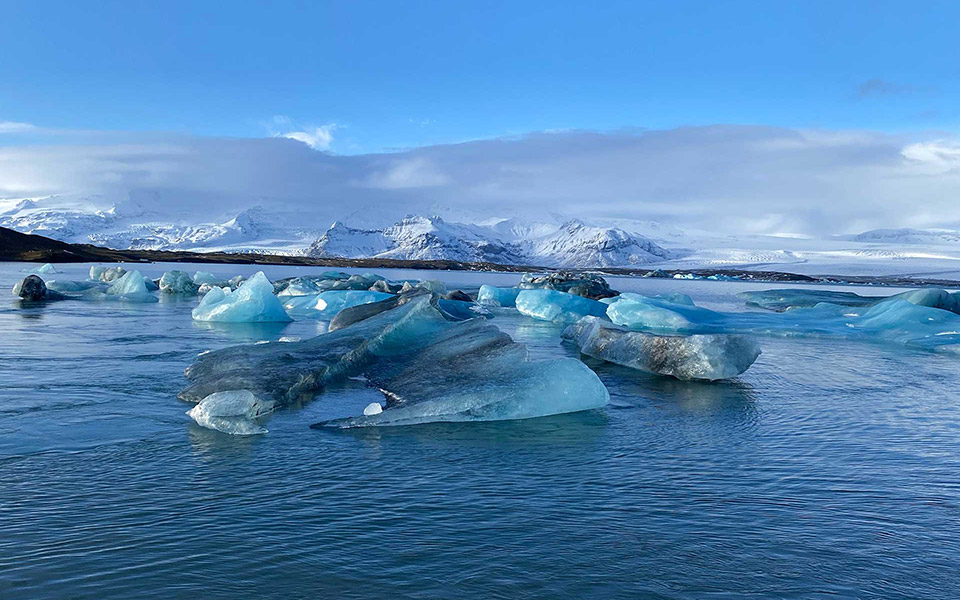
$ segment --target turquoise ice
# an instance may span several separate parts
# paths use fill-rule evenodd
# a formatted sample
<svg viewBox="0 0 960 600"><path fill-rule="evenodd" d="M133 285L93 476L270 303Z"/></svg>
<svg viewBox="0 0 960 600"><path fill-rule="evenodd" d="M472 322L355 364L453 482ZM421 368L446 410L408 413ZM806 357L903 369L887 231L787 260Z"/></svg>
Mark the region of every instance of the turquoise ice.
<svg viewBox="0 0 960 600"><path fill-rule="evenodd" d="M516 307L516 300L518 295L522 290L518 288L502 288L485 284L480 287L477 298L477 302L481 304L498 307Z"/></svg>
<svg viewBox="0 0 960 600"><path fill-rule="evenodd" d="M244 282L234 292L227 288L213 287L201 300L199 305L192 311L193 320L202 321L240 323L263 322L286 322L292 320L277 297L273 293L273 286L263 272L259 272Z"/></svg>
<svg viewBox="0 0 960 600"><path fill-rule="evenodd" d="M604 317L608 308L607 304L594 300L564 292L543 289L523 290L517 295L516 306L520 313L536 319L561 323L572 323L587 315Z"/></svg>
<svg viewBox="0 0 960 600"><path fill-rule="evenodd" d="M289 313L299 318L310 318L324 320L330 320L338 313L346 308L380 301L394 296L394 294L373 291L351 290L332 290L316 294L301 296L291 296L283 299L283 306Z"/></svg>

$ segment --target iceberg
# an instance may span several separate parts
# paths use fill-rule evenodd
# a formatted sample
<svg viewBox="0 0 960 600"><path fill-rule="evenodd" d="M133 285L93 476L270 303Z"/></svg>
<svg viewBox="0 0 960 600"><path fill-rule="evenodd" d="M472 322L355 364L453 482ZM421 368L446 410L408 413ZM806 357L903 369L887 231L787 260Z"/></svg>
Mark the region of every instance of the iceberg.
<svg viewBox="0 0 960 600"><path fill-rule="evenodd" d="M94 281L83 281L61 280L52 280L47 282L46 283L47 289L63 293L82 292L92 288L99 287L103 285L102 283Z"/></svg>
<svg viewBox="0 0 960 600"><path fill-rule="evenodd" d="M104 273L108 268L103 266L97 265L92 265L89 270L89 279L96 281L101 281Z"/></svg>
<svg viewBox="0 0 960 600"><path fill-rule="evenodd" d="M593 316L587 316L567 328L562 335L563 339L575 343L582 354L595 358L650 373L671 376L683 380L717 380L735 377L746 371L755 361L761 353L759 346L753 339L739 335L710 334L706 335L669 336L633 331Z"/></svg>
<svg viewBox="0 0 960 600"><path fill-rule="evenodd" d="M886 296L861 296L852 292L799 289L779 289L759 291L742 292L737 296L744 299L749 306L781 312L797 308L810 308L822 303L853 307L864 307L895 300L902 300L918 306L925 306L960 314L960 293L950 293L940 288L923 288Z"/></svg>
<svg viewBox="0 0 960 600"><path fill-rule="evenodd" d="M285 311L280 301L273 293L273 286L262 271L257 273L247 280L235 291L225 288L214 287L201 299L200 303L192 312L193 320L232 323L269 322L287 322L292 320Z"/></svg>
<svg viewBox="0 0 960 600"><path fill-rule="evenodd" d="M618 295L616 291L611 289L606 280L597 274L589 273L560 271L542 275L524 274L519 285L520 289L542 289L559 291L595 300Z"/></svg>
<svg viewBox="0 0 960 600"><path fill-rule="evenodd" d="M522 290L516 297L516 307L520 313L536 319L561 323L572 323L587 315L602 317L606 315L608 304L569 293L545 289L535 290Z"/></svg>
<svg viewBox="0 0 960 600"><path fill-rule="evenodd" d="M958 353L960 345L960 316L946 310L913 304L900 298L887 299L871 306L853 307L822 303L809 308L795 308L782 313L766 312L729 313L713 311L693 305L628 293L608 307L607 314L611 321L633 330L666 333L697 334L735 333L774 336L828 337L899 344L914 348Z"/></svg>
<svg viewBox="0 0 960 600"><path fill-rule="evenodd" d="M516 307L516 299L518 295L522 290L518 288L502 288L484 284L480 288L477 298L477 302L484 305L499 307Z"/></svg>
<svg viewBox="0 0 960 600"><path fill-rule="evenodd" d="M377 302L393 297L394 294L372 291L348 290L333 290L307 296L292 296L283 301L283 306L289 313L301 318L313 318L323 320L330 320L343 310L349 307Z"/></svg>
<svg viewBox="0 0 960 600"><path fill-rule="evenodd" d="M122 267L117 266L108 268L103 271L99 279L104 282L110 283L120 279L127 273L127 270Z"/></svg>
<svg viewBox="0 0 960 600"><path fill-rule="evenodd" d="M188 295L197 295L199 287L186 272L178 270L164 272L160 280L159 287L162 292L171 294Z"/></svg>
<svg viewBox="0 0 960 600"><path fill-rule="evenodd" d="M90 290L98 298L110 300L117 300L131 302L158 302L158 299L148 291L145 278L141 275L139 271L133 270L125 273L117 279L102 293L97 290Z"/></svg>
<svg viewBox="0 0 960 600"><path fill-rule="evenodd" d="M204 284L217 284L222 282L222 280L211 273L202 271L197 271L193 276L193 282L197 284L198 286Z"/></svg>
<svg viewBox="0 0 960 600"><path fill-rule="evenodd" d="M24 301L32 302L64 299L63 295L56 291L48 289L43 279L36 275L29 275L15 284L12 290L13 295Z"/></svg>
<svg viewBox="0 0 960 600"><path fill-rule="evenodd" d="M245 389L262 399L286 405L312 397L330 385L361 375L386 396L383 412L317 423L313 427L347 427L406 425L432 422L518 419L600 408L608 402L609 394L597 376L579 360L568 358L545 361L530 361L525 347L481 319L452 322L436 307L433 295L421 294L400 305L331 332L300 342L256 344L227 348L202 355L185 371L190 384L179 394L182 399L195 402L222 390Z"/></svg>
<svg viewBox="0 0 960 600"><path fill-rule="evenodd" d="M33 270L33 272L37 274L54 274L58 273L58 272L51 263L47 263Z"/></svg>
<svg viewBox="0 0 960 600"><path fill-rule="evenodd" d="M271 412L274 407L272 402L259 400L250 390L229 390L211 394L203 399L186 413L196 422L203 427L234 435L248 435L265 434L268 430L255 423L257 419Z"/></svg>
<svg viewBox="0 0 960 600"><path fill-rule="evenodd" d="M315 279L308 277L298 277L288 281L284 287L276 294L279 296L304 296L317 294L325 289L321 287Z"/></svg>

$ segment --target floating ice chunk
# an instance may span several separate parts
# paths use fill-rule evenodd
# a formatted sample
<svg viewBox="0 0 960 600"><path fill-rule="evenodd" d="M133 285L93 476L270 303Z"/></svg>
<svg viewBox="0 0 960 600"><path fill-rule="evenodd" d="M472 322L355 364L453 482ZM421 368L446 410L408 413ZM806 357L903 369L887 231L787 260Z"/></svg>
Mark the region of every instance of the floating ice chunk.
<svg viewBox="0 0 960 600"><path fill-rule="evenodd" d="M616 291L612 290L604 278L599 275L591 273L558 271L541 275L531 274L524 274L519 285L520 289L542 289L560 291L596 300L617 295Z"/></svg>
<svg viewBox="0 0 960 600"><path fill-rule="evenodd" d="M13 295L23 300L33 302L38 301L57 300L64 299L63 295L56 291L48 289L43 279L36 275L31 274L16 283L12 289Z"/></svg>
<svg viewBox="0 0 960 600"><path fill-rule="evenodd" d="M198 285L207 284L214 284L221 283L222 280L211 273L202 271L196 271L193 277L193 282Z"/></svg>
<svg viewBox="0 0 960 600"><path fill-rule="evenodd" d="M597 316L601 317L606 315L608 305L598 301L564 292L544 289L523 290L517 295L516 306L520 313L540 320L551 321L559 323L572 323L587 315Z"/></svg>
<svg viewBox="0 0 960 600"><path fill-rule="evenodd" d="M437 304L441 311L447 316L453 320L463 320L480 317L489 318L493 318L489 310L475 303L443 298L438 298Z"/></svg>
<svg viewBox="0 0 960 600"><path fill-rule="evenodd" d="M379 414L383 412L382 404L375 402L369 404L364 408L363 413L364 416L371 416Z"/></svg>
<svg viewBox="0 0 960 600"><path fill-rule="evenodd" d="M447 289L444 282L437 280L420 280L415 286L429 291L436 294L442 295L446 293Z"/></svg>
<svg viewBox="0 0 960 600"><path fill-rule="evenodd" d="M332 290L308 296L293 296L284 300L283 305L290 313L299 317L329 320L341 311L349 307L377 302L395 296L389 293L361 290Z"/></svg>
<svg viewBox="0 0 960 600"><path fill-rule="evenodd" d="M516 299L518 295L522 290L518 288L501 288L485 284L480 287L477 299L478 303L491 306L508 307L516 307Z"/></svg>
<svg viewBox="0 0 960 600"><path fill-rule="evenodd" d="M739 292L738 297L745 299L746 305L781 312L795 308L809 308L823 302L844 306L865 306L874 302L878 298L869 298L850 292L808 289L787 289Z"/></svg>
<svg viewBox="0 0 960 600"><path fill-rule="evenodd" d="M274 403L267 401L262 401L248 390L231 390L214 393L206 397L190 410L185 413L201 426L233 435L251 435L267 433L267 430L254 421L274 410Z"/></svg>
<svg viewBox="0 0 960 600"><path fill-rule="evenodd" d="M292 320L285 311L280 301L273 293L273 286L262 272L258 272L233 292L228 288L213 288L201 299L200 303L192 312L193 320L238 323L261 322L287 322Z"/></svg>
<svg viewBox="0 0 960 600"><path fill-rule="evenodd" d="M173 270L162 273L159 286L161 291L169 294L190 295L196 295L199 287L186 272L178 270Z"/></svg>
<svg viewBox="0 0 960 600"><path fill-rule="evenodd" d="M131 302L156 302L159 300L148 291L145 278L141 275L139 271L135 270L134 271L126 272L112 283L101 295L98 290L89 290L98 297L109 300L117 300Z"/></svg>
<svg viewBox="0 0 960 600"><path fill-rule="evenodd" d="M746 300L747 305L780 312L797 308L810 308L822 303L851 307L864 307L895 300L901 300L917 305L946 310L960 315L960 300L957 295L938 288L923 288L900 293L892 296L864 296L851 292L803 289L779 289L759 291L741 292L738 296Z"/></svg>
<svg viewBox="0 0 960 600"><path fill-rule="evenodd" d="M707 335L667 336L629 330L596 317L588 316L567 328L563 333L563 338L576 344L582 354L617 364L651 373L672 376L682 380L716 380L734 377L746 371L755 361L761 352L756 342L750 338L739 335Z"/></svg>
<svg viewBox="0 0 960 600"><path fill-rule="evenodd" d="M58 272L51 263L47 263L33 270L34 273L41 274L54 274Z"/></svg>
<svg viewBox="0 0 960 600"><path fill-rule="evenodd" d="M46 284L48 289L63 293L82 292L92 288L102 286L102 283L94 281L83 281L61 280L53 280L46 282Z"/></svg>
<svg viewBox="0 0 960 600"><path fill-rule="evenodd" d="M97 281L102 281L102 277L108 267L97 265L92 265L89 270L89 279Z"/></svg>
<svg viewBox="0 0 960 600"><path fill-rule="evenodd" d="M673 333L736 333L779 336L832 337L856 340L890 342L923 349L955 352L960 351L960 315L941 309L916 305L899 298L887 299L868 307L851 307L821 302L812 308L795 308L782 313L754 312L735 313L717 312L706 309L633 294L624 294L621 300L609 306L607 314L613 322L637 330Z"/></svg>
<svg viewBox="0 0 960 600"><path fill-rule="evenodd" d="M322 289L315 280L305 277L300 277L290 280L288 284L276 295L281 296L299 296L314 295L322 291Z"/></svg>
<svg viewBox="0 0 960 600"><path fill-rule="evenodd" d="M122 267L117 266L106 269L101 276L101 280L105 282L110 283L118 280L124 276L128 271Z"/></svg>
<svg viewBox="0 0 960 600"><path fill-rule="evenodd" d="M315 394L332 384L360 375L385 394L387 405L382 413L321 423L320 427L355 427L371 425L398 425L445 421L469 421L526 418L597 408L607 404L609 395L598 377L577 359L530 362L525 347L481 319L451 322L436 308L433 297L424 293L394 307L326 334L300 342L239 346L215 351L198 358L185 374L191 383L180 395L182 399L195 401L213 393L239 387L284 405Z"/></svg>

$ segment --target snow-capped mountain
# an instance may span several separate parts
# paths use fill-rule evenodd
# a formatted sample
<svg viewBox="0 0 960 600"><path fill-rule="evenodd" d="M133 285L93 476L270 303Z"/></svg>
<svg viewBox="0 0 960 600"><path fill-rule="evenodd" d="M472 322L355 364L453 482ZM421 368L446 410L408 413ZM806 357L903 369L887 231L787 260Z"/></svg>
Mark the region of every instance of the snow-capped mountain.
<svg viewBox="0 0 960 600"><path fill-rule="evenodd" d="M520 255L517 246L497 240L489 229L479 226L456 223L449 223L438 217L407 216L392 226L377 230L351 228L339 222L333 224L328 231L307 249L307 255L315 257L344 257L351 258L372 257L413 260L450 260L480 262L491 262L501 264L525 264L524 257Z"/></svg>
<svg viewBox="0 0 960 600"><path fill-rule="evenodd" d="M524 264L555 267L579 267L584 268L646 264L670 258L671 253L647 238L616 228L589 227L578 221L571 221L559 227L542 224L525 224L512 220L502 220L490 225L471 225L447 222L438 217L408 216L392 226L382 229L356 229L337 222L306 251L312 257L371 257L409 259L479 261L501 264Z"/></svg>
<svg viewBox="0 0 960 600"><path fill-rule="evenodd" d="M173 218L145 208L140 204L127 202L120 206L114 205L107 209L100 209L79 199L51 197L39 199L26 199L10 204L0 215L0 225L25 233L32 233L71 243L83 243L119 249L174 250L212 251L217 250L288 253L298 251L317 237L322 229L287 224L298 220L284 217L259 206L246 209L221 222L205 223Z"/></svg>

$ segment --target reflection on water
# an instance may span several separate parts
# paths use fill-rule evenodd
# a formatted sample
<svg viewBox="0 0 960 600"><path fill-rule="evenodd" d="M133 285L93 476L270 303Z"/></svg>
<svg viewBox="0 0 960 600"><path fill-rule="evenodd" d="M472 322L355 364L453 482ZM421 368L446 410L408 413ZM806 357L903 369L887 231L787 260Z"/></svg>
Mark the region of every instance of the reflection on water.
<svg viewBox="0 0 960 600"><path fill-rule="evenodd" d="M524 421L313 431L309 424L358 412L383 395L356 379L331 388L313 400L269 416L267 436L228 436L198 427L184 414L191 406L176 399L186 366L202 351L239 343L313 337L325 329L318 321L246 325L192 323L189 315L197 300L162 295L163 302L145 305L67 300L33 307L0 306L0 598L504 598L959 598L960 504L960 403L956 402L960 365L955 357L841 341L761 339L763 355L735 382L692 383L654 376L585 358L611 392L611 405L603 410ZM758 284L616 278L614 287L648 294L684 292L713 309L746 310L736 292L765 287ZM580 355L558 339L560 327L500 313L492 322L528 346L534 359ZM519 274L406 272L390 277L444 279L450 288L514 284ZM265 269L272 278L310 272L304 268L219 265L202 267L224 277ZM0 265L0 287L11 288L23 265ZM64 265L62 279L83 279L90 265ZM164 265L137 265L146 276L159 277Z"/></svg>

